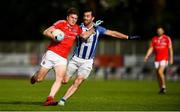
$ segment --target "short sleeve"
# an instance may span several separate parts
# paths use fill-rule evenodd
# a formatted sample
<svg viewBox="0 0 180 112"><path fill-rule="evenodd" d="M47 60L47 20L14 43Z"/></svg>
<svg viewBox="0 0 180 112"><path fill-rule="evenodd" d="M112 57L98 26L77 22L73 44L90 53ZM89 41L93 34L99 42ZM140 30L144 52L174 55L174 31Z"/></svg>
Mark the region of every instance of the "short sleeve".
<svg viewBox="0 0 180 112"><path fill-rule="evenodd" d="M108 30L107 29L101 26L98 26L97 29L98 30L100 34L106 34L104 33Z"/></svg>
<svg viewBox="0 0 180 112"><path fill-rule="evenodd" d="M168 46L171 46L172 44L171 38L169 36L167 37L168 41Z"/></svg>
<svg viewBox="0 0 180 112"><path fill-rule="evenodd" d="M154 44L155 38L152 38L151 43L150 41L150 46L153 47L154 47Z"/></svg>

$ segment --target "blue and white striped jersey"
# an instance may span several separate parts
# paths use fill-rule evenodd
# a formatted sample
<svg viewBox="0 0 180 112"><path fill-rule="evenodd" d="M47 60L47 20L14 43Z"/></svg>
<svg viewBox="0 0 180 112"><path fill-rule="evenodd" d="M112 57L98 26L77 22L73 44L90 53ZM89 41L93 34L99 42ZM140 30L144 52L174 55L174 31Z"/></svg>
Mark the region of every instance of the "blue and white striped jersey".
<svg viewBox="0 0 180 112"><path fill-rule="evenodd" d="M107 32L106 28L99 26L97 26L95 30L95 34L90 35L90 37L86 40L85 40L81 38L77 38L77 43L74 54L76 56L83 59L93 59L95 56L96 51L96 47L98 43L98 37L103 34L105 34L106 30ZM81 27L83 31L87 31L89 29L85 27L83 23L81 26Z"/></svg>

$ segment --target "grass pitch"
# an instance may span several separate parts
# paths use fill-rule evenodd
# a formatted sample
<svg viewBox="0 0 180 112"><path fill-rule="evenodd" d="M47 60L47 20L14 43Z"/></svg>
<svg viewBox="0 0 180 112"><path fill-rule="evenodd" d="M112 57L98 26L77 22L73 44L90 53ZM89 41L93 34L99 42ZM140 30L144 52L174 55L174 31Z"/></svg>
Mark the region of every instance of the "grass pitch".
<svg viewBox="0 0 180 112"><path fill-rule="evenodd" d="M167 95L161 95L157 94L158 90L157 81L129 81L125 80L111 81L105 81L89 80L85 81L76 94L69 99L64 107L56 106L52 106L46 107L42 105L48 94L51 86L53 82L52 80L46 80L43 82L34 85L30 85L29 80L15 79L0 79L0 111L14 111L12 110L21 111L43 111L47 110L52 111L64 111L62 110L71 111L75 110L78 111L82 110L91 111L118 111L116 110L128 111L132 110L137 111L155 110L157 111L161 110L165 111L172 110L180 110L180 82L167 82L168 90ZM56 101L60 99L72 82L68 84L62 86L56 97Z"/></svg>

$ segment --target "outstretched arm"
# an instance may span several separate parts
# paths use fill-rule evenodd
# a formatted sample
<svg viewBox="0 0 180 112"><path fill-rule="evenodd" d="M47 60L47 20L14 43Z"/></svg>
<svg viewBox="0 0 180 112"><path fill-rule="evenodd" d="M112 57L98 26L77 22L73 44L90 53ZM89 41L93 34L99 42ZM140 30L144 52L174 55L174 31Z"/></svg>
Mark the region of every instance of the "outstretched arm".
<svg viewBox="0 0 180 112"><path fill-rule="evenodd" d="M144 58L144 62L148 62L147 61L149 57L152 53L153 52L153 48L154 47L150 46L147 52L145 57Z"/></svg>
<svg viewBox="0 0 180 112"><path fill-rule="evenodd" d="M134 36L129 36L117 31L109 30L108 30L104 33L107 35L118 38L123 39L127 39L131 40L141 38L141 37L136 35Z"/></svg>
<svg viewBox="0 0 180 112"><path fill-rule="evenodd" d="M118 38L123 39L128 39L128 35L126 35L117 31L109 30L108 29L105 33L106 35Z"/></svg>

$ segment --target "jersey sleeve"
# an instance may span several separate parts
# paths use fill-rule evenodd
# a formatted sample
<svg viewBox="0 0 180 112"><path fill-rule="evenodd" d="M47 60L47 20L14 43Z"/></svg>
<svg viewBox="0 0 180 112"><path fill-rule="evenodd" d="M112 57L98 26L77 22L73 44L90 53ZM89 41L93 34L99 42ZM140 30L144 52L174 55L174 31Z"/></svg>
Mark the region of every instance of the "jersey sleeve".
<svg viewBox="0 0 180 112"><path fill-rule="evenodd" d="M98 30L100 34L106 34L104 33L108 30L107 29L101 26L98 26L97 29Z"/></svg>
<svg viewBox="0 0 180 112"><path fill-rule="evenodd" d="M171 38L169 36L167 37L168 41L168 46L171 46L172 44Z"/></svg>
<svg viewBox="0 0 180 112"><path fill-rule="evenodd" d="M150 46L153 47L154 47L154 42L155 38L152 38L151 43L150 41Z"/></svg>

